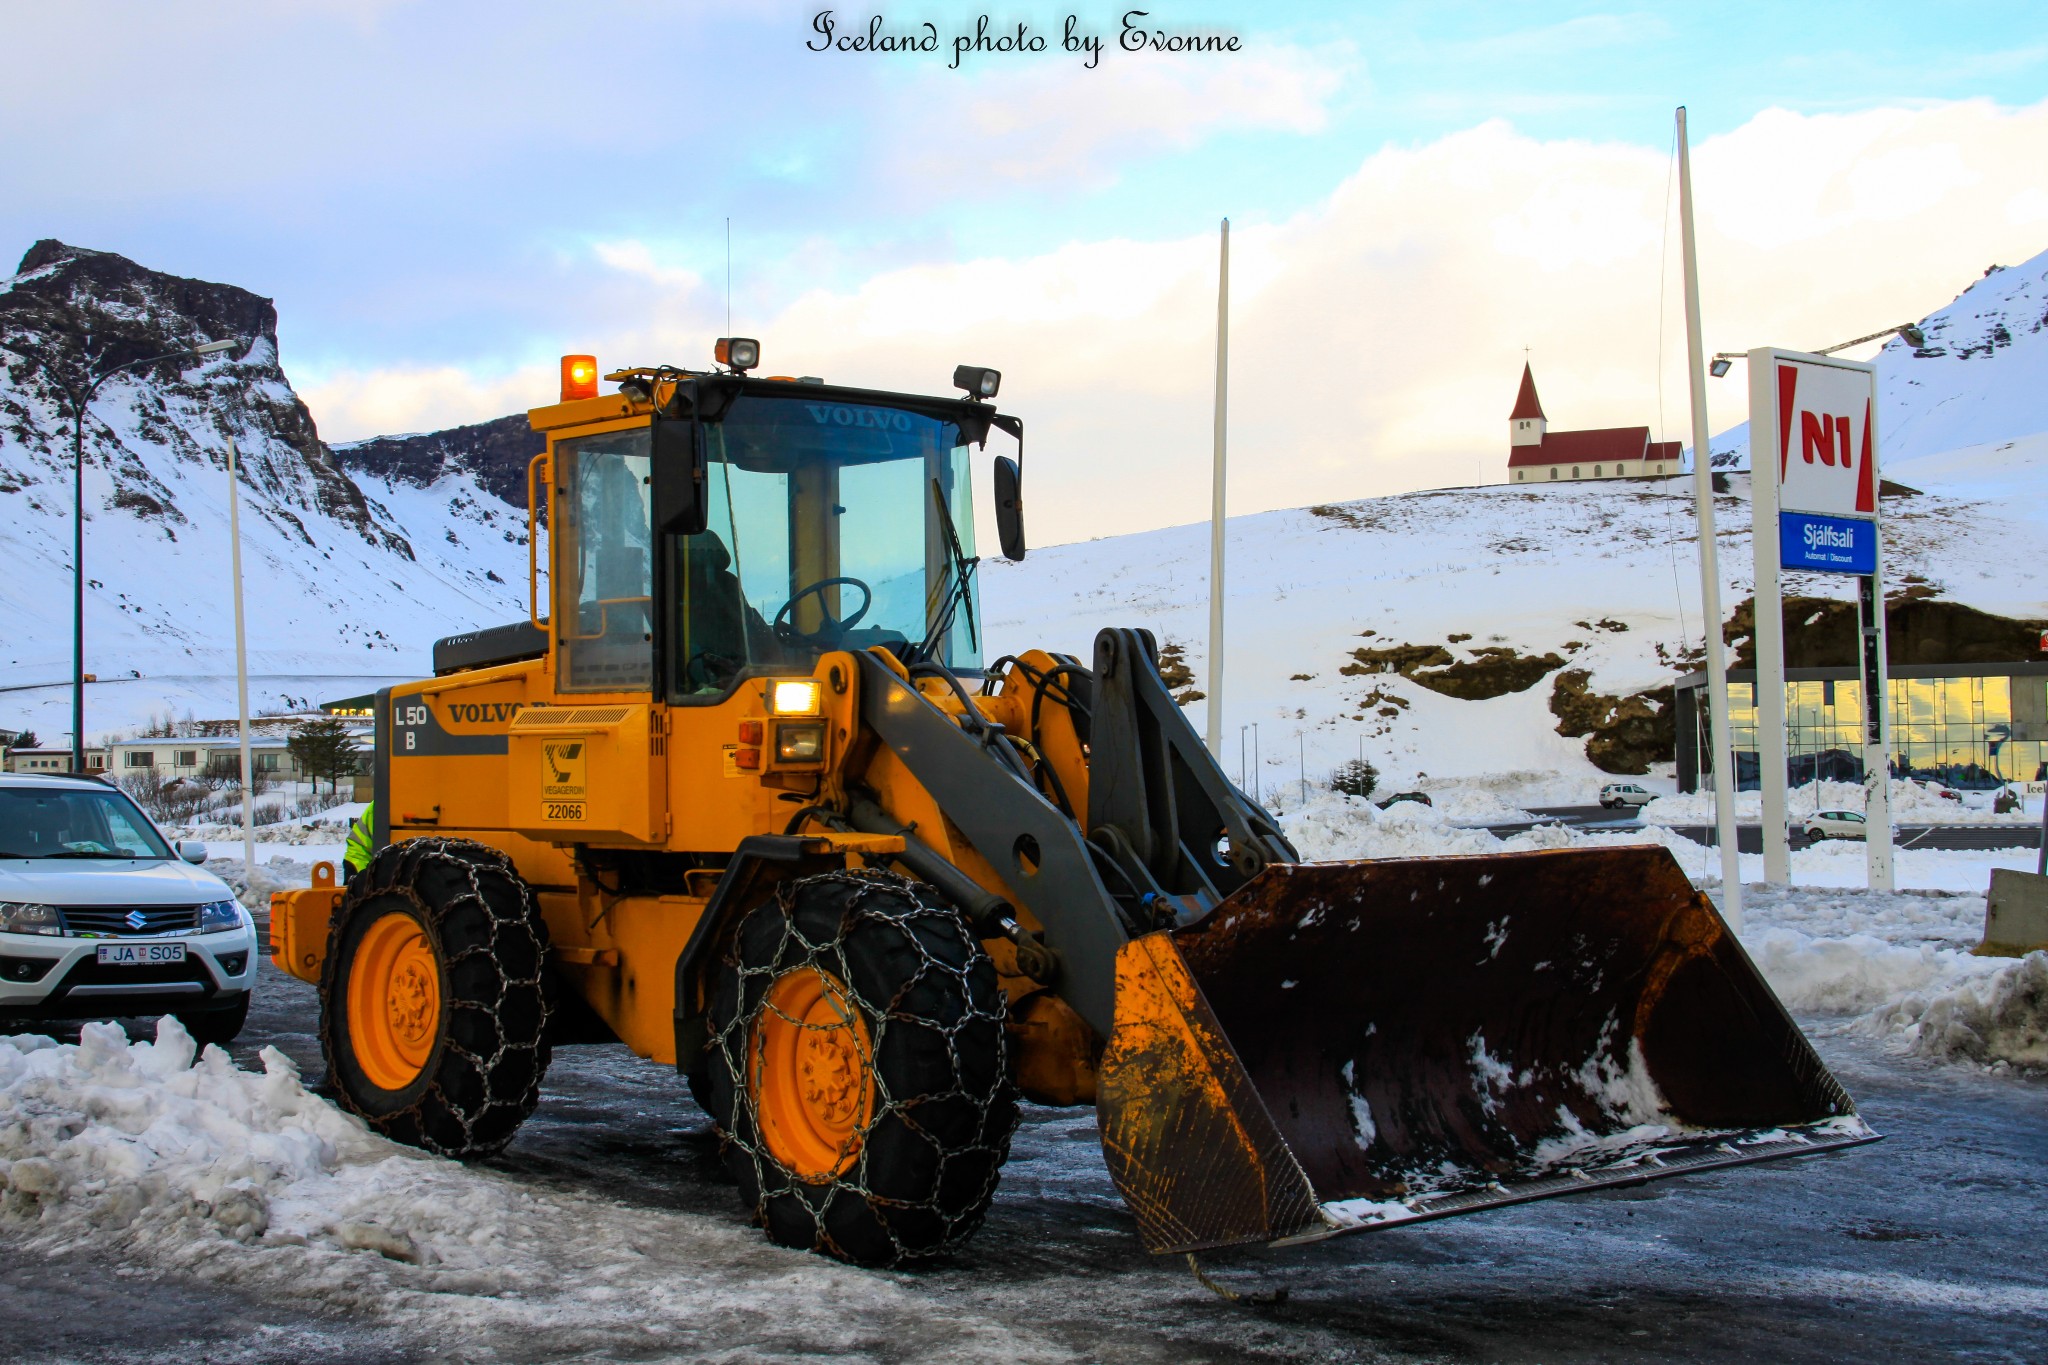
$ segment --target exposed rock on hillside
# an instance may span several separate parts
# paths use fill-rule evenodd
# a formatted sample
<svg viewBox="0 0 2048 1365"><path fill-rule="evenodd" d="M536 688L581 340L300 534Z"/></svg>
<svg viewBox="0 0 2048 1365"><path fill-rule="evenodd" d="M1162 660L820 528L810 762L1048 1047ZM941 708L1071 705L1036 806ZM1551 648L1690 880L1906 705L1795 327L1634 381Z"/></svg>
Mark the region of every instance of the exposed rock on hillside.
<svg viewBox="0 0 2048 1365"><path fill-rule="evenodd" d="M162 469L121 436L128 426L143 445L161 446L177 464L225 466L219 444L232 431L241 445L240 479L250 491L249 509L311 546L307 516L338 521L370 545L412 558L405 537L373 516L358 488L333 463L307 411L278 365L275 309L270 301L240 288L153 272L121 256L44 239L34 243L0 296L0 349L7 383L0 390L0 443L13 448L0 470L8 491L29 491L31 503L59 499L71 482L70 411L63 384L83 389L94 373L200 342L241 336L252 343L244 354L164 363L114 378L99 389L83 434L87 468L104 471L107 487L94 502L152 523L169 540L186 520Z"/></svg>
<svg viewBox="0 0 2048 1365"><path fill-rule="evenodd" d="M522 509L528 500L525 485L528 463L544 447L544 438L533 431L524 412L483 423L416 435L388 436L333 447L336 458L348 471L372 474L389 481L424 488L454 473L468 473L483 490L513 507Z"/></svg>
<svg viewBox="0 0 2048 1365"><path fill-rule="evenodd" d="M1675 744L1674 689L1669 685L1622 697L1599 694L1589 691L1590 672L1576 668L1559 674L1554 683L1549 709L1560 719L1555 731L1567 737L1587 737L1586 752L1589 761L1606 773L1634 776L1646 774L1652 763L1668 761Z"/></svg>
<svg viewBox="0 0 2048 1365"><path fill-rule="evenodd" d="M1894 665L2038 662L2048 658L2039 646L2048 621L2000 616L1937 597L1926 586L1912 585L1887 601L1887 662ZM1787 667L1850 666L1858 661L1858 613L1854 602L1788 596L1783 602L1784 644ZM1736 608L1724 628L1724 638L1733 648L1730 668L1755 668L1754 598L1745 598Z"/></svg>
<svg viewBox="0 0 2048 1365"><path fill-rule="evenodd" d="M1394 672L1440 694L1467 700L1483 700L1526 690L1566 661L1560 654L1524 655L1512 648L1489 646L1469 649L1470 659L1458 659L1446 646L1402 644L1378 649L1361 648L1352 651L1353 661L1338 670L1348 677Z"/></svg>

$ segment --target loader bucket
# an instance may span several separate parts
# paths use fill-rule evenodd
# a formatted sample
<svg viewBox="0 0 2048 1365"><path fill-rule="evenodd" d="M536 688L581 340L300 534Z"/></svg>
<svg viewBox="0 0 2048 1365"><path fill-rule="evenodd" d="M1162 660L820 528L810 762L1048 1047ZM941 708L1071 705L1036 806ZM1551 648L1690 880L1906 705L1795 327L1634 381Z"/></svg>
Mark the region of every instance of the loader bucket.
<svg viewBox="0 0 2048 1365"><path fill-rule="evenodd" d="M1098 1100L1106 1161L1152 1252L1313 1238L1877 1140L1714 910L1661 847L1272 866L1195 925L1133 939L1119 954L1114 1034L1103 1059Z"/></svg>

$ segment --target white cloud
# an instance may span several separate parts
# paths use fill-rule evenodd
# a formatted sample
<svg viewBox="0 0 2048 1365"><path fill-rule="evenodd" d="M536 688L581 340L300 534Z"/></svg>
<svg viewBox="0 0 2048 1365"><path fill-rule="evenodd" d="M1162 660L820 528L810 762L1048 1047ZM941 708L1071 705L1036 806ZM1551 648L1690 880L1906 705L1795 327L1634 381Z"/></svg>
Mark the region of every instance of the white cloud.
<svg viewBox="0 0 2048 1365"><path fill-rule="evenodd" d="M1676 227L1664 238L1668 162L1662 148L1528 139L1497 121L1422 146L1375 152L1318 207L1289 221L1233 230L1232 510L1243 511L1504 476L1506 418L1527 344L1554 427L1658 424L1660 260L1663 264L1663 434L1682 439L1688 427ZM1034 538L1043 543L1199 519L1207 514L1215 292L1214 230L1206 223L1178 240L1073 242L1033 258L926 263L877 273L855 289L808 291L747 331L763 338L767 369L872 385L939 391L959 361L1004 369L1003 405L1027 415ZM1824 345L1938 308L1994 261L2011 263L2041 250L2037 150L2048 141L2048 103L2015 110L1973 101L1836 117L1768 112L1695 148L1705 335L1709 350ZM549 398L552 372L468 382L457 372L341 376L308 393L321 420L356 435L491 416ZM634 316L659 323L619 326L600 346L600 361L702 358L720 322L694 275L662 266L659 254L614 241L601 259L639 287ZM1739 380L1712 387L1716 430L1745 416Z"/></svg>
<svg viewBox="0 0 2048 1365"><path fill-rule="evenodd" d="M1327 106L1348 77L1354 61L1348 50L1314 52L1284 45L1261 46L1257 52L1220 60L1213 54L1127 54L1114 50L1114 36L1095 70L1078 72L1059 62L1045 61L979 75L971 96L959 96L960 73L926 68L904 88L897 126L919 129L903 143L902 172L913 182L962 173L1062 187L1103 184L1124 164L1144 154L1191 148L1220 133L1243 130L1319 133L1327 124Z"/></svg>

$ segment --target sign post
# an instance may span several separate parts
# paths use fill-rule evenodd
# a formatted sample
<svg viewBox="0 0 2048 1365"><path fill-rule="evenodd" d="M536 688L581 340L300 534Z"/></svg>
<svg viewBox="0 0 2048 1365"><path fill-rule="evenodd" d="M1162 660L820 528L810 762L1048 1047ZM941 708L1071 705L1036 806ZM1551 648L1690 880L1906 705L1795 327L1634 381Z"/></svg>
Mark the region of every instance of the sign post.
<svg viewBox="0 0 2048 1365"><path fill-rule="evenodd" d="M1785 676L1780 569L1855 575L1859 581L1859 668L1865 711L1864 758L1868 876L1872 889L1892 889L1888 734L1874 367L1868 364L1770 348L1749 351L1753 538L1755 558L1754 633L1765 880L1779 885L1789 881Z"/></svg>

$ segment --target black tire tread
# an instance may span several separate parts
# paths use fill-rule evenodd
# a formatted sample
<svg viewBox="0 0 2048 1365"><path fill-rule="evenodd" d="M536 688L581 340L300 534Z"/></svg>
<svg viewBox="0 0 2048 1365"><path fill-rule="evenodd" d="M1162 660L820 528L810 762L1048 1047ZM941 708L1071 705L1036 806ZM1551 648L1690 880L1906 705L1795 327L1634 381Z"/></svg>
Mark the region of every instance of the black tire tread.
<svg viewBox="0 0 2048 1365"><path fill-rule="evenodd" d="M330 1081L343 1105L393 1140L459 1159L501 1151L536 1105L551 1055L547 1034L553 994L546 927L532 892L504 852L473 841L428 837L386 846L350 881L332 924L320 982L322 1050ZM424 925L442 970L442 1033L419 1079L397 1093L380 1090L355 1065L348 1045L345 1010L347 953L360 927L393 909L408 910Z"/></svg>
<svg viewBox="0 0 2048 1365"><path fill-rule="evenodd" d="M776 1242L868 1266L891 1266L940 1254L973 1235L988 1210L1019 1114L1007 1061L1006 1004L994 967L964 919L921 883L880 872L834 872L783 884L741 922L714 996L705 1106L717 1123L726 1162L754 1219ZM745 1079L752 1026L776 977L806 964L827 971L849 987L869 1032L878 1080L875 1107L852 1167L830 1182L808 1182L783 1167L762 1143Z"/></svg>

